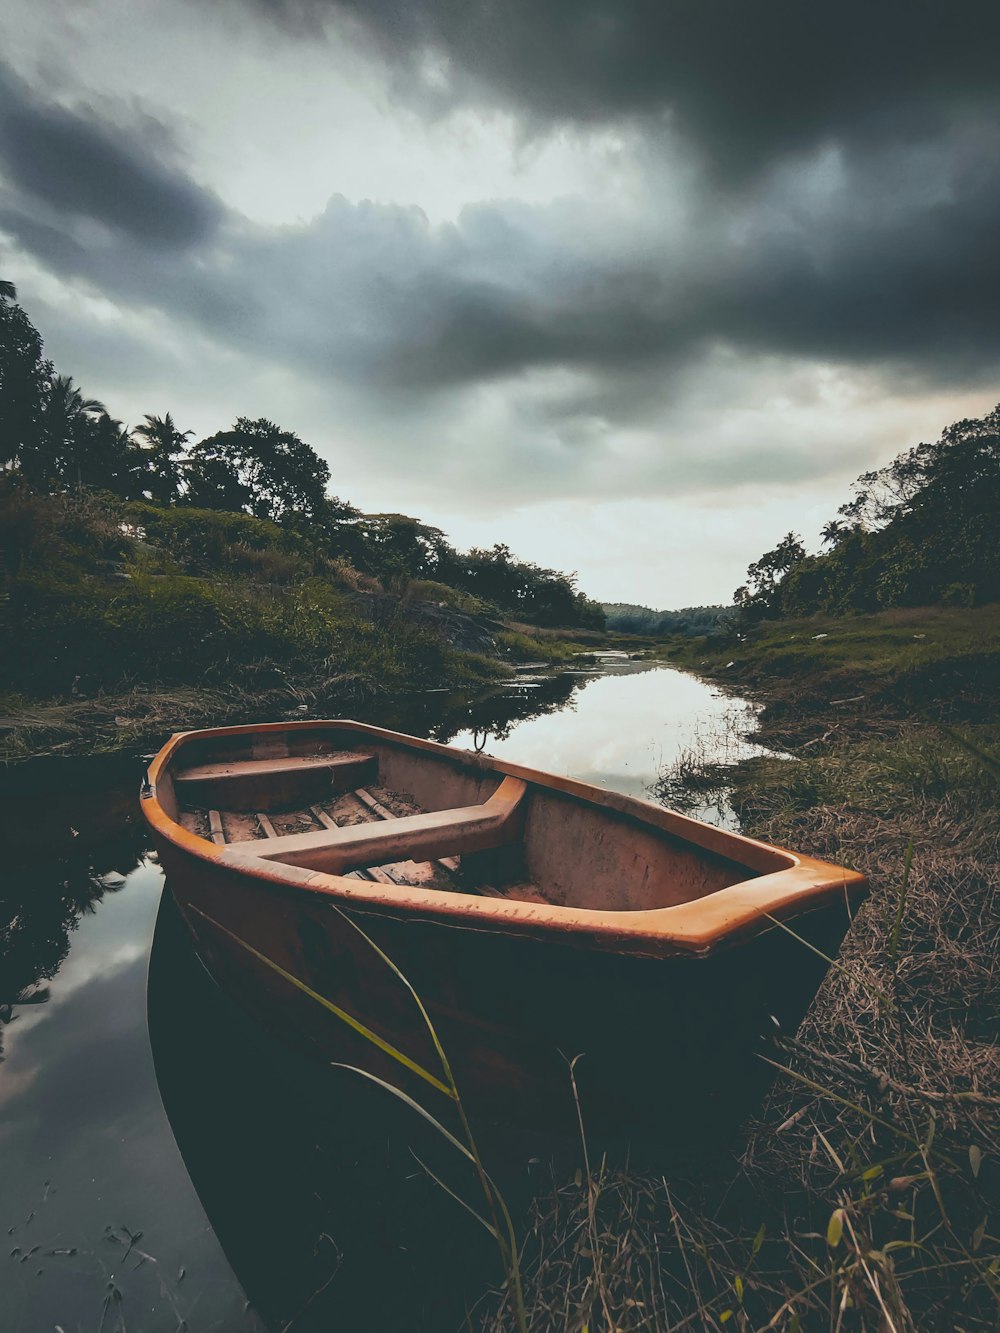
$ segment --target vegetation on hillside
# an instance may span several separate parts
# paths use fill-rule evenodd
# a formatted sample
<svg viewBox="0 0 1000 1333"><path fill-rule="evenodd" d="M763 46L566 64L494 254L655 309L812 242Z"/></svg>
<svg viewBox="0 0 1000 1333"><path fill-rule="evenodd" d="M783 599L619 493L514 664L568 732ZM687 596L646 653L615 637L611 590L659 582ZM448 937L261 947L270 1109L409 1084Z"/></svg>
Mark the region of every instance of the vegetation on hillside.
<svg viewBox="0 0 1000 1333"><path fill-rule="evenodd" d="M124 520L134 536L173 551L173 539L204 542L195 576L213 576L211 541L246 549L245 569L225 572L259 575L265 583L286 557L312 560L316 577L325 577L325 564L338 560L396 595L411 589L414 582L433 583L468 595L475 610L540 626L603 628L603 611L576 588L576 577L520 560L501 542L488 549L456 550L441 531L410 516L393 513L366 515L329 493L330 468L309 444L271 421L239 417L230 428L193 443L171 414L149 415L131 431L44 359L42 339L16 300L12 285L0 284L0 481L4 486L5 545L19 545L16 529L38 518L30 495L104 495L126 507ZM205 511L226 516L212 529ZM187 524L183 510L203 511ZM23 575L23 548L18 555L18 576Z"/></svg>
<svg viewBox="0 0 1000 1333"><path fill-rule="evenodd" d="M975 608L923 607L838 617L818 616L766 621L732 635L686 640L676 639L661 649L664 659L695 670L765 699L769 718L790 706L785 697L794 682L794 695L799 704L826 708L833 701L842 700L848 717L869 717L874 709L887 709L900 717L928 707L952 717L985 717L1000 704L1000 604Z"/></svg>
<svg viewBox="0 0 1000 1333"><path fill-rule="evenodd" d="M307 707L358 710L405 691L472 685L504 674L498 658L565 655L571 649L549 637L556 626L588 632L603 629L603 612L575 587L575 577L519 560L504 544L461 553L439 530L401 513L366 515L329 493L330 469L309 444L271 422L239 417L231 428L196 442L167 412L129 430L46 361L41 338L5 282L0 285L0 633L9 650L0 655L0 692L8 758L54 746L80 747L89 738L107 748L180 725Z"/></svg>
<svg viewBox="0 0 1000 1333"><path fill-rule="evenodd" d="M796 533L788 533L777 546L750 565L746 584L733 595L746 621L819 613L836 614L939 603L973 607L1000 599L1000 405L981 419L964 419L945 429L937 442L919 444L880 469L864 473L854 485L854 496L823 529L824 553L809 555Z"/></svg>

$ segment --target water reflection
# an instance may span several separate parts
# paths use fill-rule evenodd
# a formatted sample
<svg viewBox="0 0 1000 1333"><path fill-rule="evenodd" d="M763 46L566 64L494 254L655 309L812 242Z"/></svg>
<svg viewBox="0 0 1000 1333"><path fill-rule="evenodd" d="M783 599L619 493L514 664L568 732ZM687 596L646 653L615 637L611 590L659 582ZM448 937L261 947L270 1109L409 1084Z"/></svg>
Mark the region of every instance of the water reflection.
<svg viewBox="0 0 1000 1333"><path fill-rule="evenodd" d="M160 870L143 859L146 835L137 816L131 763L127 784L96 774L89 790L72 795L55 791L43 802L29 781L3 794L5 877L0 903L3 937L0 990L4 1003L6 1058L0 1074L0 1158L3 1182L0 1219L8 1244L0 1293L0 1326L6 1329L109 1328L176 1330L181 1319L198 1313L198 1326L249 1330L242 1292L231 1274L185 1172L162 1112L147 1038L145 1018L146 960L161 888ZM23 1005L24 992L47 1002Z"/></svg>
<svg viewBox="0 0 1000 1333"><path fill-rule="evenodd" d="M0 900L0 1021L11 1021L10 1007L48 998L43 982L55 976L68 953L70 934L85 914L92 913L105 894L118 891L125 883L124 876L139 865L146 851L147 837L137 812L131 781L122 782L122 769L131 777L135 764L127 761L108 772L103 783L92 773L89 790L37 790L42 779L25 775L16 783L9 777L0 791L0 842L4 855L4 885ZM44 892L39 890L39 871L45 882Z"/></svg>
<svg viewBox="0 0 1000 1333"><path fill-rule="evenodd" d="M452 743L456 737L468 732L502 740L527 721L549 714L561 713L573 708L575 695L588 681L598 677L592 669L584 674L563 673L530 682L535 688L525 690L523 681L507 682L493 690L464 697L455 694L447 698L436 692L407 696L384 709L376 716L361 719L445 743Z"/></svg>
<svg viewBox="0 0 1000 1333"><path fill-rule="evenodd" d="M636 796L648 796L662 769L689 755L728 764L761 751L742 736L752 721L753 706L720 693L694 677L668 667L630 662L588 677L586 687L573 695L571 721L562 713L543 708L515 728L502 727L492 732L485 747L490 753L532 767L577 778ZM701 818L735 828L736 821L722 788L688 809ZM464 728L452 734L452 744L472 748L480 738L475 731L480 721L472 715ZM580 677L564 676L562 680L580 683Z"/></svg>

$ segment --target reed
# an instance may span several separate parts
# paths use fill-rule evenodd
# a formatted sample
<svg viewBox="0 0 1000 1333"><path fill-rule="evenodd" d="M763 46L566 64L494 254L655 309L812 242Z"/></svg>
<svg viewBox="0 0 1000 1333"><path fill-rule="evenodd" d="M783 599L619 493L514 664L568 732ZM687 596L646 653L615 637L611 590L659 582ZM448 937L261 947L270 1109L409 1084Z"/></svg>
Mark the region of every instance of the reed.
<svg viewBox="0 0 1000 1333"><path fill-rule="evenodd" d="M512 1218L502 1191L485 1166L454 1072L435 1026L419 994L397 965L346 911L334 906L339 915L373 950L411 996L430 1037L441 1067L441 1077L387 1042L356 1017L347 1013L234 933L207 917L211 924L309 998L431 1088L449 1100L458 1119L461 1137L453 1133L429 1107L392 1083L360 1067L334 1061L332 1067L347 1070L379 1086L434 1129L453 1150L471 1165L481 1192L486 1215L455 1192L421 1161L421 1168L473 1218L496 1242L518 1333L528 1333L528 1317L524 1299L520 1263L520 1253Z"/></svg>

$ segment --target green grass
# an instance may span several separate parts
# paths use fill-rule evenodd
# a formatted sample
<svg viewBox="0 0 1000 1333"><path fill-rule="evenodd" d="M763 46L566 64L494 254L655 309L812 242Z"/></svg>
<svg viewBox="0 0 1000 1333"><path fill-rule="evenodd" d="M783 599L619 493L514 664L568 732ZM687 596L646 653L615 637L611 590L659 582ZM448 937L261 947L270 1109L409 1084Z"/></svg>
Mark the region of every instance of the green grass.
<svg viewBox="0 0 1000 1333"><path fill-rule="evenodd" d="M943 665L958 662L965 670L977 663L981 669L1000 672L1000 604L971 609L938 607L895 610L872 614L838 618L818 617L763 623L748 632L744 641L728 638L673 639L660 650L665 658L683 665L730 673L736 678L760 681L793 675L800 681L814 676L874 683L882 690L909 679L935 678Z"/></svg>
<svg viewBox="0 0 1000 1333"><path fill-rule="evenodd" d="M570 663L577 655L593 651L595 646L607 642L604 634L590 633L576 637L579 632L562 630L541 630L535 627L516 625L509 625L495 636L499 648L512 659L518 661L542 661L552 663Z"/></svg>
<svg viewBox="0 0 1000 1333"><path fill-rule="evenodd" d="M902 828L908 825L907 813L929 802L965 815L994 809L998 792L997 780L978 759L943 731L931 725L910 724L867 739L859 739L812 755L799 752L793 760L770 755L746 760L729 771L736 807L750 820L761 801L772 814L784 808L789 814L821 806L835 807L849 813L894 814ZM962 731L971 741L987 749L1000 750L1000 725L994 722Z"/></svg>

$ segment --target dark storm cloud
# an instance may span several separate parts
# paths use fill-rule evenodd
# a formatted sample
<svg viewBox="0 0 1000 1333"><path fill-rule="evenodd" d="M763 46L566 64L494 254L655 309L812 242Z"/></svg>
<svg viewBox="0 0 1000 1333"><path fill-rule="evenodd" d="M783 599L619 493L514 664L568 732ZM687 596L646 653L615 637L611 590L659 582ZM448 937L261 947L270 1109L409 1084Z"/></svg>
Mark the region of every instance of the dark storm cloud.
<svg viewBox="0 0 1000 1333"><path fill-rule="evenodd" d="M917 5L893 66L887 52L886 8L879 7L869 44L855 23L856 58L846 60L843 33L833 45L837 60L812 52L816 88L802 84L806 15L815 44L830 25L827 13L798 5L782 40L743 28L743 67L737 72L733 34L722 24L719 51L706 54L705 5L694 6L663 61L650 57L665 29L652 27L660 6L568 9L508 4L501 32L475 4L466 31L454 10L423 4L371 9L368 20L399 58L430 44L535 117L640 115L628 192L616 199L596 179L590 196L540 206L501 200L466 207L454 223L432 224L418 208L333 199L318 218L266 228L228 211L174 165L155 126L140 118L127 130L33 96L0 66L0 158L8 183L0 193L0 228L45 268L68 281L81 281L127 310L155 310L163 344L192 334L312 385L344 389L360 402L356 419L395 431L406 412L446 422L493 381L509 396L494 420L522 441L549 440L555 487L572 461L614 457L608 443L623 426L655 436L727 356L746 359L746 374L725 381L745 398L762 357L852 365L926 386L993 381L1000 352L1000 120L984 96L979 49L991 29L950 28L940 36L940 69L929 68L934 15ZM730 131L756 169L738 180L688 169L678 180L672 146L656 136L666 107L717 163ZM760 465L761 447L712 470L717 485L736 485ZM969 50L969 82L960 86L954 44L960 31ZM587 33L604 32L605 56L589 64ZM922 76L927 75L926 115L914 112ZM803 449L801 468L827 466ZM867 140L851 134L861 125L881 130ZM546 24L566 23L561 46Z"/></svg>
<svg viewBox="0 0 1000 1333"><path fill-rule="evenodd" d="M223 210L214 195L198 186L179 169L161 161L162 128L141 119L126 130L95 117L39 100L0 62L0 168L9 186L53 209L58 214L92 219L153 248L185 248L206 240L218 226Z"/></svg>
<svg viewBox="0 0 1000 1333"><path fill-rule="evenodd" d="M717 191L706 190L683 225L657 232L655 191L630 212L567 200L540 208L505 201L468 207L454 224L435 226L417 209L333 199L320 217L295 226L268 229L231 218L216 231L211 251L153 253L143 244L88 244L48 218L37 218L24 198L0 212L0 225L49 268L130 304L156 307L224 343L322 379L344 378L405 392L436 391L544 368L567 368L592 377L596 405L620 420L661 399L668 379L721 343L743 352L892 367L938 383L993 373L1000 348L1000 194L1000 130L976 120L938 139L907 148L832 149L798 170L776 168L722 208Z"/></svg>
<svg viewBox="0 0 1000 1333"><path fill-rule="evenodd" d="M725 175L740 179L776 158L826 142L900 141L937 132L957 112L997 98L996 51L1000 36L1000 7L992 0L877 0L842 0L838 4L774 0L496 0L243 0L296 30L310 31L328 20L342 30L347 19L411 80L411 90L443 105L454 100L494 100L527 120L593 122L670 112L677 129Z"/></svg>

